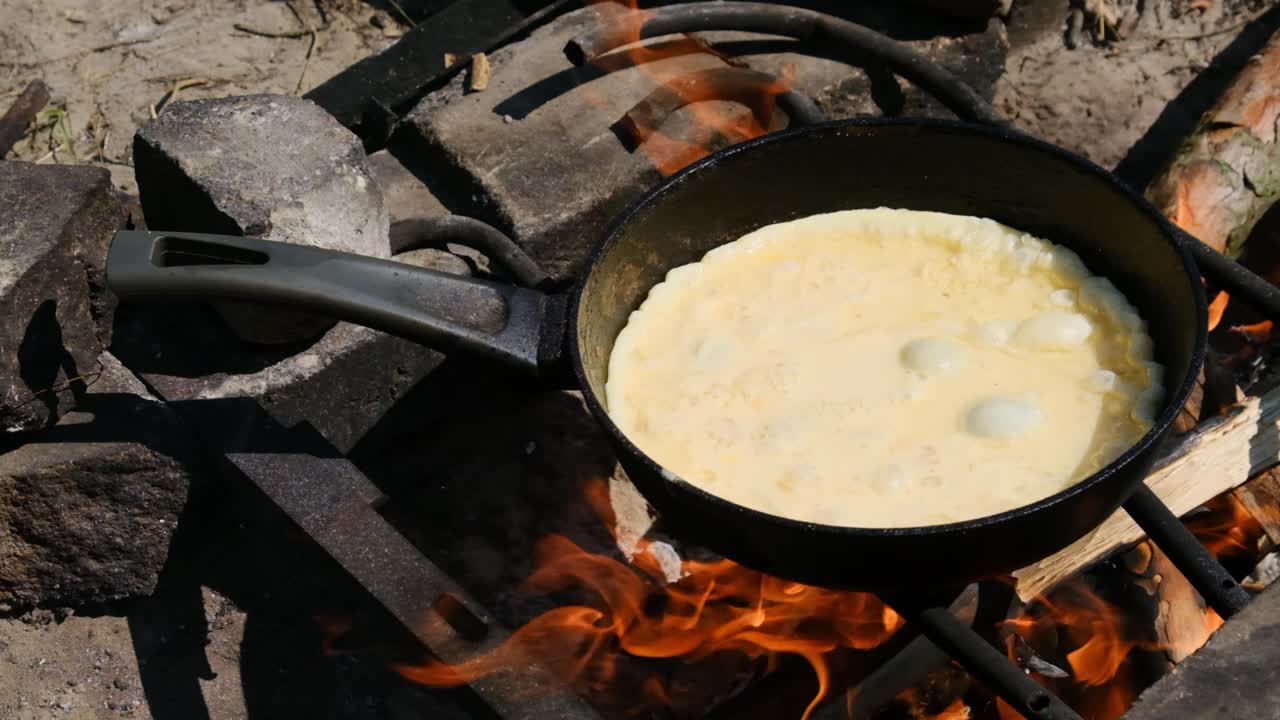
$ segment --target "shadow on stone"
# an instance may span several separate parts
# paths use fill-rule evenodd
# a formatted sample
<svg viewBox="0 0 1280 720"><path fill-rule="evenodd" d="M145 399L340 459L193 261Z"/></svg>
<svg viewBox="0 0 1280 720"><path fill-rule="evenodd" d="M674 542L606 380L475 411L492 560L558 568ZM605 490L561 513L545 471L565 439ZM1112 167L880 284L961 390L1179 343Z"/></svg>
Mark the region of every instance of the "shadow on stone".
<svg viewBox="0 0 1280 720"><path fill-rule="evenodd" d="M59 414L58 407L59 375L76 399L83 398L86 385L77 368L75 360L65 345L62 330L56 315L57 305L53 299L42 302L31 317L17 351L19 376L34 393L32 400L46 405L49 425L55 423Z"/></svg>

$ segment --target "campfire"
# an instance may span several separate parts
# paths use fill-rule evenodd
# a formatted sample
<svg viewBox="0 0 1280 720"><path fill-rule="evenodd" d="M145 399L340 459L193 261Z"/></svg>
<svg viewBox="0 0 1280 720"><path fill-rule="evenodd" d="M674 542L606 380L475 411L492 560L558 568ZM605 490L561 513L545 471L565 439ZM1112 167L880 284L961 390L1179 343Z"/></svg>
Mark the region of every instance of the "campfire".
<svg viewBox="0 0 1280 720"><path fill-rule="evenodd" d="M1274 216L1280 13L1252 0L1071 3L1066 10L1038 0L877 3L822 10L763 3L501 2L408 3L375 17L386 47L320 83L326 36L359 11L338 1L283 4L285 30L240 18L227 26L240 36L306 49L293 95L231 93L220 77L172 77L137 117L137 135L125 155L114 155L101 108L90 127L77 126L50 77L21 83L0 126L0 198L14 198L0 236L15 248L0 260L0 299L13 311L1 342L0 561L0 612L25 617L129 614L137 648L148 642L132 603L153 594L163 606L203 539L191 508L217 494L203 479L229 479L269 502L290 541L322 553L360 600L254 600L306 623L299 649L326 663L374 663L378 695L419 701L408 715L573 720L797 718L801 720L1156 717L1172 696L1211 703L1198 663L1233 653L1234 629L1267 622L1280 569L1280 402L1271 322L1280 315L1280 259L1270 247ZM1178 229L1204 280L1210 344L1190 398L1128 501L1070 545L957 587L938 579L938 558L821 556L843 587L800 583L718 549L661 507L616 430L596 417L591 363L578 358L569 287L597 270L596 242L649 190L728 148L859 116L929 117L1021 131L1110 168ZM1084 87L1074 78L1104 76L1110 64L1158 82L1150 92ZM844 567L895 567L910 582L878 589ZM157 700L156 662L137 664L143 694L119 711ZM99 42L76 57L147 49L156 39ZM181 302L146 304L185 278L205 283ZM1049 542L1025 530L998 538L1015 549ZM89 163L127 173L134 197ZM871 178L889 162L873 157L858 173ZM387 319L410 296L417 316ZM247 302L270 290L280 308ZM1009 216L1034 215L1012 197ZM273 282L272 266L297 273Z"/></svg>

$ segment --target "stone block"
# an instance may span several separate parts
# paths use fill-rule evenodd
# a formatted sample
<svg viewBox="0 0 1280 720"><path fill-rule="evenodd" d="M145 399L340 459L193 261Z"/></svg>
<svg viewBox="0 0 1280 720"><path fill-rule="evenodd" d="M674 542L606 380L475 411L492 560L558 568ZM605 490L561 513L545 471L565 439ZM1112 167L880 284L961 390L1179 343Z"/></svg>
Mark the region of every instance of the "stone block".
<svg viewBox="0 0 1280 720"><path fill-rule="evenodd" d="M24 430L50 425L74 402L74 394L84 388L82 374L94 367L110 322L112 303L102 287L102 271L111 235L124 224L125 213L114 194L107 171L89 167L40 165L0 161L0 431Z"/></svg>
<svg viewBox="0 0 1280 720"><path fill-rule="evenodd" d="M448 209L482 219L508 232L551 274L562 279L578 270L610 219L666 174L688 163L690 143L716 150L734 140L728 132L710 132L700 119L714 114L725 126L749 120L750 112L740 105L715 100L676 110L662 125L660 138L651 138L633 152L611 129L625 113L672 76L725 65L724 60L705 52L675 55L634 66L614 60L607 74L600 64L574 68L565 57L564 44L618 8L602 4L568 14L489 56L492 74L487 90L469 91L465 74L422 100L392 139L392 148L402 157L418 157L413 169ZM774 37L741 33L702 33L698 35L752 68L788 76L796 89L815 98L833 118L874 112L948 114L940 106L880 69L857 69L844 60L851 54L806 47ZM910 44L953 70L987 94L1003 68L1007 43L1001 24L994 20L984 32L913 40ZM669 38L652 41L651 46L672 43Z"/></svg>
<svg viewBox="0 0 1280 720"><path fill-rule="evenodd" d="M388 218L379 187L373 181L360 140L312 102L295 97L256 95L172 103L160 116L138 130L134 143L134 159L142 206L150 229L235 234L388 258ZM239 337L263 344L287 343L316 338L334 324L331 319L222 301L217 306Z"/></svg>
<svg viewBox="0 0 1280 720"><path fill-rule="evenodd" d="M142 383L107 352L96 361L87 390L76 410L63 416L56 426L21 435L22 445L0 455L0 608L12 609L35 606L75 606L151 594L163 565L195 472L196 449L186 428L171 409L148 394Z"/></svg>

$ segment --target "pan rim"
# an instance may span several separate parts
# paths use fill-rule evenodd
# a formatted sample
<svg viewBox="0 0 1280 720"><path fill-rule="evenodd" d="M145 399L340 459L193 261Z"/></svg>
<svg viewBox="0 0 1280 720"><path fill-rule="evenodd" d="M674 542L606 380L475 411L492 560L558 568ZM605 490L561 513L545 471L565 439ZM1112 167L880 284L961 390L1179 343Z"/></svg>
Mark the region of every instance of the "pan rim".
<svg viewBox="0 0 1280 720"><path fill-rule="evenodd" d="M995 127L954 120L927 118L855 118L827 122L774 132L723 149L686 167L649 190L609 223L571 294L568 326L570 357L576 381L592 414L611 437L667 482L725 510L735 512L751 522L765 522L788 529L846 537L884 538L889 537L929 538L967 532L1015 521L1066 501L1106 481L1161 441L1191 394L1205 355L1207 342L1207 300L1200 272L1185 242L1169 220L1145 199L1112 173L1076 153L1008 127ZM655 461L615 425L586 375L578 326L585 289L596 272L601 259L615 245L623 229L640 213L705 169L728 158L769 144L784 143L822 132L851 128L880 128L884 127L928 129L977 135L1012 143L1049 155L1101 180L1155 222L1181 259L1184 272L1190 282L1196 313L1195 339L1188 371L1149 430L1122 454L1100 470L1047 497L999 513L946 524L880 528L824 524L776 515L732 502L687 481Z"/></svg>

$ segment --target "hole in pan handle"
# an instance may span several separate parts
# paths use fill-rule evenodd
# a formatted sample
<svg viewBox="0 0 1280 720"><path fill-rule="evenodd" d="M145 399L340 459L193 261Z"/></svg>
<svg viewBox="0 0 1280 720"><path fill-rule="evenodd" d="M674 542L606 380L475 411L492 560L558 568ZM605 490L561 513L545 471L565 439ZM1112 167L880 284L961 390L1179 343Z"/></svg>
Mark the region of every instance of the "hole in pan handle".
<svg viewBox="0 0 1280 720"><path fill-rule="evenodd" d="M457 351L492 360L543 378L564 377L562 351L566 298L534 290L437 272L398 262L292 244L241 237L199 233L122 231L114 235L106 263L107 286L121 298L151 299L177 297L236 300L289 308L368 326L447 352Z"/></svg>

